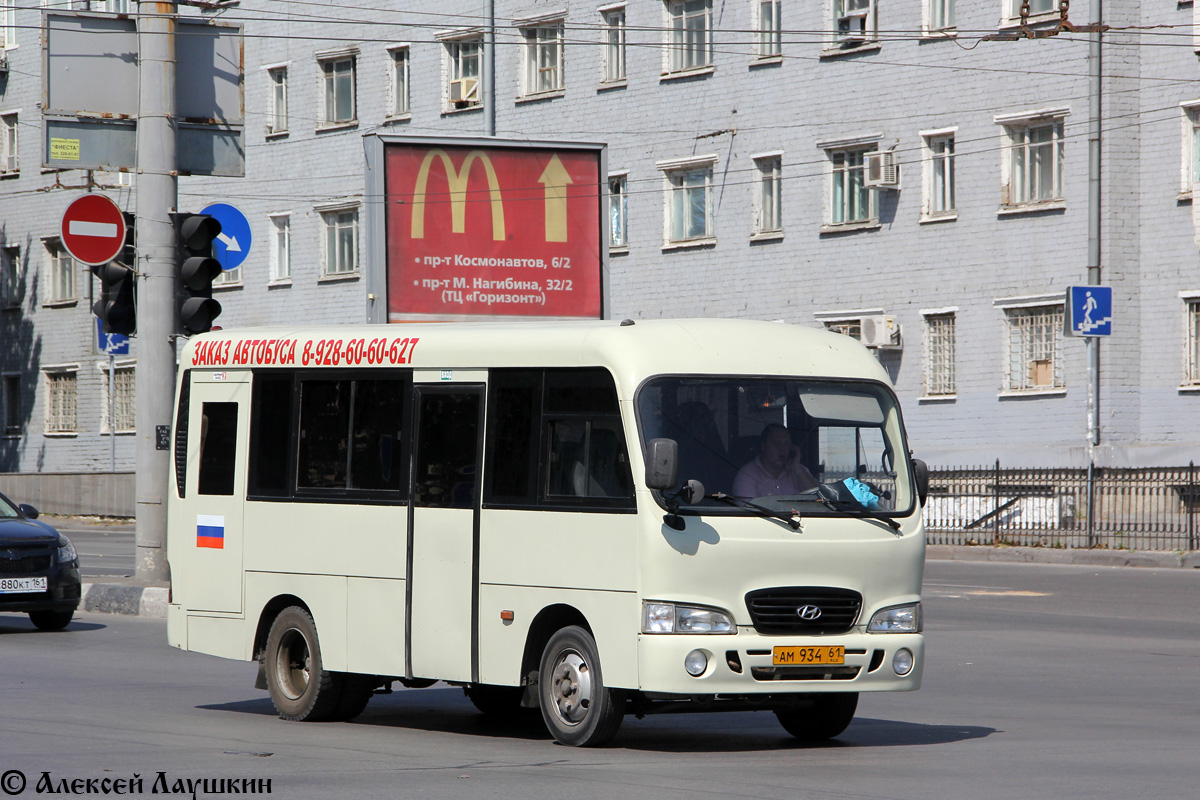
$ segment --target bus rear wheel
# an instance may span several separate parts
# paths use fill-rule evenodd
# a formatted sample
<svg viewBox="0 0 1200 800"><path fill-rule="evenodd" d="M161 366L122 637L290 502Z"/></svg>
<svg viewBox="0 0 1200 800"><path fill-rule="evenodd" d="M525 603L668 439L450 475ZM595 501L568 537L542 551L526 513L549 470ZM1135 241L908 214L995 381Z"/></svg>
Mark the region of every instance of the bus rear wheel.
<svg viewBox="0 0 1200 800"><path fill-rule="evenodd" d="M542 716L551 735L560 743L573 746L597 746L609 741L619 728L624 717L625 697L624 692L605 687L596 645L590 633L577 625L559 630L553 635L544 649L540 664L538 689Z"/></svg>
<svg viewBox="0 0 1200 800"><path fill-rule="evenodd" d="M295 721L320 721L334 718L345 682L345 674L324 671L315 623L308 611L297 605L285 609L275 618L268 635L265 658L265 669L269 693L273 704L282 718Z"/></svg>
<svg viewBox="0 0 1200 800"><path fill-rule="evenodd" d="M793 736L804 741L817 742L836 737L846 730L855 715L858 699L858 693L828 693L813 695L813 707L802 710L779 709L774 712L784 729Z"/></svg>

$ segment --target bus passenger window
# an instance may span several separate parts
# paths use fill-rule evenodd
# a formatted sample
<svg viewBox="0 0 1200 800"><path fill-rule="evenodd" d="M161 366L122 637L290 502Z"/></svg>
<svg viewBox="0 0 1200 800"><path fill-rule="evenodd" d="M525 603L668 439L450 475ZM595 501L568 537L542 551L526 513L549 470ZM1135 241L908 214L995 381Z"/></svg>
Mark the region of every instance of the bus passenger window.
<svg viewBox="0 0 1200 800"><path fill-rule="evenodd" d="M396 380L359 380L355 382L351 434L352 438L349 487L353 489L400 492L408 480L401 453L404 401L410 390L408 381Z"/></svg>
<svg viewBox="0 0 1200 800"><path fill-rule="evenodd" d="M301 385L297 487L304 488L345 489L347 475L347 435L349 423L351 380L306 380Z"/></svg>
<svg viewBox="0 0 1200 800"><path fill-rule="evenodd" d="M287 496L289 485L289 444L292 425L292 407L293 381L290 375L282 378L257 374L254 381L250 453L250 495Z"/></svg>
<svg viewBox="0 0 1200 800"><path fill-rule="evenodd" d="M621 441L619 423L611 420L597 420L568 419L550 421L551 446L548 495L599 498L632 497L630 474L625 451Z"/></svg>
<svg viewBox="0 0 1200 800"><path fill-rule="evenodd" d="M488 394L490 443L484 501L531 505L536 504L537 464L537 436L541 394L541 370L494 370L491 374Z"/></svg>
<svg viewBox="0 0 1200 800"><path fill-rule="evenodd" d="M233 495L235 474L238 404L233 402L204 402L202 408L198 486L198 493L202 495Z"/></svg>

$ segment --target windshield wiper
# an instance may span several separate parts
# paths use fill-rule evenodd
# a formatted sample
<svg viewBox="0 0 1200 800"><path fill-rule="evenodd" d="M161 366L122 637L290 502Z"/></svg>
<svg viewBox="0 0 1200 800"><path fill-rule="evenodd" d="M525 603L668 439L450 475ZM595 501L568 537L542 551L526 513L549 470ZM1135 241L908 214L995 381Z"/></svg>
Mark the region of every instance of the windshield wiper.
<svg viewBox="0 0 1200 800"><path fill-rule="evenodd" d="M748 508L757 512L762 516L779 519L785 522L794 530L801 530L801 519L797 511L793 511L789 513L775 510L755 503L743 497L732 496L721 492L716 492L708 496L712 499L740 507Z"/></svg>
<svg viewBox="0 0 1200 800"><path fill-rule="evenodd" d="M839 498L830 499L824 492L818 492L819 501L829 509L837 513L858 518L869 518L885 523L895 531L899 531L902 527L896 520L881 513L867 508L856 501L843 500Z"/></svg>

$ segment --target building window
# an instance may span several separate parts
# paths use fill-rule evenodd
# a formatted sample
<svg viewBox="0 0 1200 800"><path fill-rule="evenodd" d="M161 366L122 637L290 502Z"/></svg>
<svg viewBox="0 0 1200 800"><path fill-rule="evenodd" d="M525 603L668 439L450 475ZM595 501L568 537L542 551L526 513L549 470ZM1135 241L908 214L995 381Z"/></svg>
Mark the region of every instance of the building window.
<svg viewBox="0 0 1200 800"><path fill-rule="evenodd" d="M781 172L782 157L778 155L755 158L754 162L757 172L757 181L754 207L755 213L754 234L770 234L782 232L781 200L782 188Z"/></svg>
<svg viewBox="0 0 1200 800"><path fill-rule="evenodd" d="M668 50L668 72L679 72L708 67L712 65L712 11L711 0L670 0L667 4L669 45Z"/></svg>
<svg viewBox="0 0 1200 800"><path fill-rule="evenodd" d="M45 273L48 277L48 295L45 303L49 304L76 301L76 285L75 281L76 265L75 261L61 244L59 240L44 240L44 255Z"/></svg>
<svg viewBox="0 0 1200 800"><path fill-rule="evenodd" d="M1193 101L1182 106L1183 118L1182 142L1181 179L1180 192L1188 195L1192 193L1194 184L1200 181L1200 101Z"/></svg>
<svg viewBox="0 0 1200 800"><path fill-rule="evenodd" d="M870 150L864 148L850 149L830 149L827 153L831 167L829 224L833 226L851 225L871 222L874 218L874 194L865 186L865 153L875 150L873 146Z"/></svg>
<svg viewBox="0 0 1200 800"><path fill-rule="evenodd" d="M242 281L241 272L241 266L231 269L223 269L221 273L215 277L212 283L214 287L224 286L241 285Z"/></svg>
<svg viewBox="0 0 1200 800"><path fill-rule="evenodd" d="M20 376L13 374L3 376L3 435L7 437L20 436L22 427L21 420L21 409Z"/></svg>
<svg viewBox="0 0 1200 800"><path fill-rule="evenodd" d="M668 244L684 244L711 243L714 238L711 204L713 169L716 156L677 162L660 162L658 166L664 173L667 195L665 206L665 237Z"/></svg>
<svg viewBox="0 0 1200 800"><path fill-rule="evenodd" d="M563 23L557 23L522 29L524 44L523 52L524 66L522 92L525 96L561 91L563 87Z"/></svg>
<svg viewBox="0 0 1200 800"><path fill-rule="evenodd" d="M930 397L952 395L956 394L955 348L956 340L956 312L925 314L925 361L924 394Z"/></svg>
<svg viewBox="0 0 1200 800"><path fill-rule="evenodd" d="M1062 119L1042 118L1005 124L1005 135L1007 143L1007 156L1004 160L1004 183L1002 187L1002 206L1012 208L1061 201L1064 146Z"/></svg>
<svg viewBox="0 0 1200 800"><path fill-rule="evenodd" d="M356 273L358 269L358 208L354 207L320 211L325 231L325 244L322 268L324 276L335 276Z"/></svg>
<svg viewBox="0 0 1200 800"><path fill-rule="evenodd" d="M77 368L49 368L44 371L45 381L45 434L61 433L75 433L77 429L76 415L77 385Z"/></svg>
<svg viewBox="0 0 1200 800"><path fill-rule="evenodd" d="M0 249L0 308L7 308L16 307L19 302L18 291L19 287L20 253L19 246L5 246Z"/></svg>
<svg viewBox="0 0 1200 800"><path fill-rule="evenodd" d="M876 25L876 12L874 0L833 0L832 5L833 10L832 27L835 45L840 48L854 48L877 40Z"/></svg>
<svg viewBox="0 0 1200 800"><path fill-rule="evenodd" d="M16 43L15 0L10 0L8 3L0 2L0 48L15 47Z"/></svg>
<svg viewBox="0 0 1200 800"><path fill-rule="evenodd" d="M136 431L135 414L136 391L135 366L118 364L113 371L113 398L109 394L110 390L107 365L102 366L103 380L101 433L106 434L115 429L116 433L131 433ZM110 417L110 404L115 397L115 402L111 407Z"/></svg>
<svg viewBox="0 0 1200 800"><path fill-rule="evenodd" d="M774 58L782 55L781 6L780 0L756 0L756 57L761 58Z"/></svg>
<svg viewBox="0 0 1200 800"><path fill-rule="evenodd" d="M271 135L284 134L289 130L288 111L288 79L286 66L268 69L268 77L270 88L268 103L266 134Z"/></svg>
<svg viewBox="0 0 1200 800"><path fill-rule="evenodd" d="M18 113L10 113L0 114L0 175L18 174L19 170L19 124Z"/></svg>
<svg viewBox="0 0 1200 800"><path fill-rule="evenodd" d="M356 103L355 99L356 79L355 56L321 59L323 106L320 125L325 127L330 126L351 124L356 122Z"/></svg>
<svg viewBox="0 0 1200 800"><path fill-rule="evenodd" d="M626 80L626 16L625 7L606 10L603 14L603 20L605 40L604 55L604 82L620 82Z"/></svg>
<svg viewBox="0 0 1200 800"><path fill-rule="evenodd" d="M925 165L925 197L923 205L923 215L926 219L952 216L956 213L955 196L955 136L951 131L923 135L926 150Z"/></svg>
<svg viewBox="0 0 1200 800"><path fill-rule="evenodd" d="M272 235L270 242L270 282L276 282L291 281L290 256L290 214L276 214L270 216Z"/></svg>
<svg viewBox="0 0 1200 800"><path fill-rule="evenodd" d="M861 318L850 318L840 320L828 319L823 321L824 328L828 331L848 336L856 340L861 341Z"/></svg>
<svg viewBox="0 0 1200 800"><path fill-rule="evenodd" d="M134 13L133 3L129 0L91 0L90 7L90 11L98 11L112 13Z"/></svg>
<svg viewBox="0 0 1200 800"><path fill-rule="evenodd" d="M956 25L955 18L955 0L927 0L926 11L926 33L942 32L954 29Z"/></svg>
<svg viewBox="0 0 1200 800"><path fill-rule="evenodd" d="M448 66L447 108L467 108L481 105L479 86L482 48L483 42L481 37L445 42Z"/></svg>
<svg viewBox="0 0 1200 800"><path fill-rule="evenodd" d="M1005 309L1007 330L1006 347L1006 360L1003 387L1008 392L1034 391L1061 388L1065 386L1061 359L1060 346L1064 312L1062 305Z"/></svg>
<svg viewBox="0 0 1200 800"><path fill-rule="evenodd" d="M389 50L390 64L390 79L388 83L390 95L388 106L389 110L388 115L392 117L402 117L410 114L410 55L408 47L397 47Z"/></svg>
<svg viewBox="0 0 1200 800"><path fill-rule="evenodd" d="M1032 19L1039 16L1059 13L1059 0L1028 0L1028 17ZM1006 16L1009 21L1021 21L1021 7L1026 0L1003 0L1005 6Z"/></svg>
<svg viewBox="0 0 1200 800"><path fill-rule="evenodd" d="M1185 302L1186 348L1186 357L1184 381L1184 385L1195 385L1200 384L1200 298L1188 298Z"/></svg>
<svg viewBox="0 0 1200 800"><path fill-rule="evenodd" d="M618 174L609 176L609 192L610 248L628 248L627 222L628 218L628 180L626 174Z"/></svg>

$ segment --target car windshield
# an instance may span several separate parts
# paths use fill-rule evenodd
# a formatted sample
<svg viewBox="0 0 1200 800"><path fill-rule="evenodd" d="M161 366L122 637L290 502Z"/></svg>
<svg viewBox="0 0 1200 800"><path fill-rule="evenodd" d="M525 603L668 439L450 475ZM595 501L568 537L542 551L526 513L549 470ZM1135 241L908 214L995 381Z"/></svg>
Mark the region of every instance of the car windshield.
<svg viewBox="0 0 1200 800"><path fill-rule="evenodd" d="M664 377L650 380L640 391L637 399L642 445L656 438L674 439L678 446L678 481L698 480L704 487L704 498L693 504L708 510L729 509L729 513L794 513L800 515L907 512L914 502L899 411L891 391L875 382L747 377Z"/></svg>
<svg viewBox="0 0 1200 800"><path fill-rule="evenodd" d="M16 507L4 496L0 494L0 519L5 519L18 518L20 514Z"/></svg>

